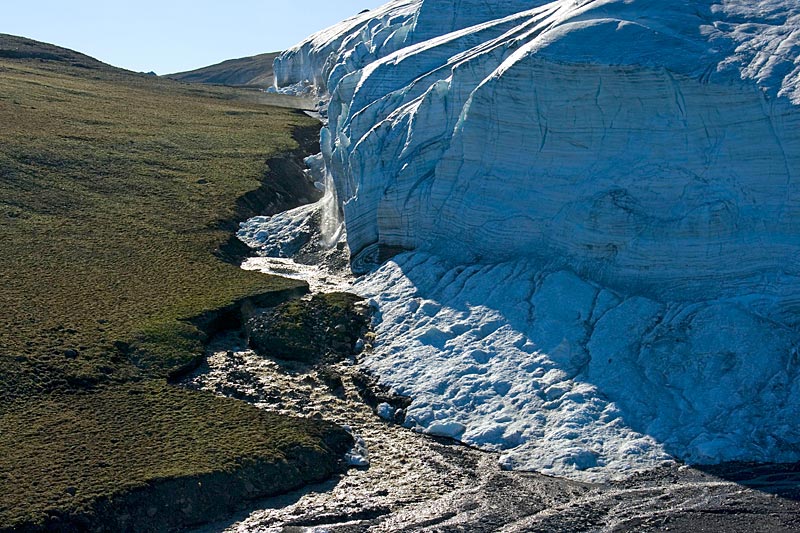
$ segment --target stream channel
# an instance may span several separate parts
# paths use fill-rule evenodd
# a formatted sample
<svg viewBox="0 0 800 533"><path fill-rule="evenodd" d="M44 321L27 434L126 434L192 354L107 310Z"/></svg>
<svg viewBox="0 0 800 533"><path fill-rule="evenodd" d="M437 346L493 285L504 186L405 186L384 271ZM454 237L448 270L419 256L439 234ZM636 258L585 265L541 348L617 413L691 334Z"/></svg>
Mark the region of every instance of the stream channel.
<svg viewBox="0 0 800 533"><path fill-rule="evenodd" d="M313 365L303 365L260 356L250 350L240 331L218 336L209 346L206 363L183 381L183 385L246 401L262 409L299 417L321 418L351 428L358 444L349 458L351 466L341 477L288 494L250 504L251 510L223 522L198 528L195 533L226 532L294 533L435 531L439 532L530 531L553 532L602 531L763 532L800 531L800 465L754 465L732 464L700 469L674 463L618 481L592 484L550 477L531 472L505 471L499 467L498 455L471 448L454 441L416 433L376 414L385 408L384 393L360 366L358 353L342 361ZM335 202L328 194L319 202L268 218L260 217L243 225L246 243L261 242L258 256L244 261L243 268L307 280L313 293L347 291L354 281L339 221L329 219ZM368 351L373 340L369 334L358 346ZM262 234L266 226L272 235Z"/></svg>

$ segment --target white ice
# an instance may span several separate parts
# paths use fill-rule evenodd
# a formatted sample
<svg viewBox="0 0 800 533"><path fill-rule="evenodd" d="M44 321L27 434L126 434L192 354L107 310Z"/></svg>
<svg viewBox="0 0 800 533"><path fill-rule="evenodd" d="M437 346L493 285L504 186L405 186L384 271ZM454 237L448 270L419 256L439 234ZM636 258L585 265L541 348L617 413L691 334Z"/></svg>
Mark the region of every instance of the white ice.
<svg viewBox="0 0 800 533"><path fill-rule="evenodd" d="M357 261L368 251L381 259L408 249L357 284L356 290L374 299L380 310L379 343L365 363L386 383L414 398L408 421L414 428L502 451L506 465L596 480L656 464L669 456L700 464L731 460L800 461L800 362L800 185L800 4L794 0L512 0L397 0L314 35L275 61L277 85L312 92L323 99L327 122L322 134L322 156L344 218L348 246Z"/></svg>
<svg viewBox="0 0 800 533"><path fill-rule="evenodd" d="M746 311L746 304L738 299L688 304L663 304L641 296L625 297L563 270L545 274L528 261L455 267L438 257L419 252L403 254L357 282L353 290L374 300L380 314L377 324L377 344L364 363L397 392L415 399L407 412L407 425L420 431L447 436L502 453L503 465L588 480L601 480L652 467L673 457L694 463L729 461L795 461L798 457L800 406L794 331Z"/></svg>

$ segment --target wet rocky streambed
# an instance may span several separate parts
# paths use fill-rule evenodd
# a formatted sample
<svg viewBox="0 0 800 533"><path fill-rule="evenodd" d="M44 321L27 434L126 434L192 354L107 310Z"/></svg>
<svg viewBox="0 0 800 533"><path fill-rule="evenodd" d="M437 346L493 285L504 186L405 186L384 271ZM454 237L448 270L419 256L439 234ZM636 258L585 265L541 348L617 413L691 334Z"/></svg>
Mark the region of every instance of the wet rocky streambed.
<svg viewBox="0 0 800 533"><path fill-rule="evenodd" d="M216 531L255 532L285 532L508 531L574 532L579 531L779 532L800 531L800 466L774 465L725 465L703 470L672 464L613 483L589 484L523 472L501 471L495 454L479 451L448 440L418 434L382 417L402 419L403 398L392 398L359 368L357 352L370 349L371 335L358 315L367 309L355 299L339 293L330 297L307 297L278 312L271 308L247 328L253 339L278 325L278 346L291 349L294 343L305 340L317 350L286 361L254 341L260 354L249 347L246 332L232 332L218 337L210 345L206 364L184 380L185 386L243 400L263 409L295 416L326 419L351 428L358 444L348 457L351 467L340 477L303 490L255 503L250 512L200 529L196 533ZM338 306L331 323L328 305Z"/></svg>

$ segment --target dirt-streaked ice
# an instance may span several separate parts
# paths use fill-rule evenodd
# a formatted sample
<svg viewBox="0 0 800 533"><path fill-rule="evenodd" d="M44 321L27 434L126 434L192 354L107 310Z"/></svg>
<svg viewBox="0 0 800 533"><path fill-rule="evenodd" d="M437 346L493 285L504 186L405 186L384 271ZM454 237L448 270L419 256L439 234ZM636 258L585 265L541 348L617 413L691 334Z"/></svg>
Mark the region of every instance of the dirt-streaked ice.
<svg viewBox="0 0 800 533"><path fill-rule="evenodd" d="M348 244L356 260L368 253L382 258L407 250L355 285L380 307L379 343L365 363L398 391L414 398L406 419L412 427L502 451L507 466L596 479L642 468L671 457L703 463L731 460L792 461L800 459L800 368L797 349L800 337L800 5L795 0L562 0L556 1L396 0L310 37L275 61L276 83L315 91L328 107L321 152L344 215Z"/></svg>

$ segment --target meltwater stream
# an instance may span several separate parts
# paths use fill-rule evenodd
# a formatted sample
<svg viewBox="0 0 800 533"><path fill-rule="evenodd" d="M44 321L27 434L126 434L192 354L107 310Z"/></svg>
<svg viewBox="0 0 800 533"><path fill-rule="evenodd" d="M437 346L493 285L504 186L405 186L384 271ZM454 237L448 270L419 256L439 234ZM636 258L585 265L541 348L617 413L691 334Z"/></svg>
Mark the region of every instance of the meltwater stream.
<svg viewBox="0 0 800 533"><path fill-rule="evenodd" d="M308 280L314 290L350 290L368 298L376 309L375 343L338 375L368 371L392 392L412 398L403 415L408 431L381 421L360 403L357 387L326 391L326 375L294 375L308 386L294 406L269 386L270 380L289 386L237 346L211 360L211 370L242 367L247 383L220 386L268 407L333 418L362 431L369 448L391 441L389 459L405 452L409 472L423 472L425 482L404 476L402 463L373 461L365 478L344 477L329 493L302 496L288 508L297 521L267 513L242 528L310 526L342 530L650 530L668 527L679 530L796 530L796 466L752 467L731 462L800 460L800 331L796 322L800 289L797 250L800 76L796 67L800 14L794 0L652 2L635 0L573 1L395 0L318 33L281 55L274 65L279 86L305 86L329 101L321 146L325 157L308 160L313 173L323 171L322 159L334 175L338 199L328 174L314 177L328 188L327 203L245 223L241 237L261 252L243 266ZM347 245L358 251L413 249L355 279L348 272ZM416 487L437 480L471 480L464 485L414 495ZM484 450L447 446L434 453L427 443L448 437ZM342 510L340 500L357 502L353 512L328 513L319 507ZM339 208L345 212L348 245L344 243ZM235 371L223 371L221 382L239 379ZM724 465L687 469L682 463ZM527 475L524 469L559 477Z"/></svg>
<svg viewBox="0 0 800 533"><path fill-rule="evenodd" d="M703 472L669 462L623 480L604 483L589 483L500 468L501 453L480 451L441 437L419 433L383 419L364 401L364 361L375 355L368 352L356 358L327 366L291 368L250 351L237 334L220 337L210 346L206 365L187 378L185 385L250 402L262 409L295 416L322 418L350 427L366 448L369 467L352 468L342 477L286 495L248 504L251 510L222 523L200 528L196 533L219 531L247 533L447 531L566 532L593 531L701 531L799 531L798 473L775 467L750 468L745 465L730 465L713 472ZM266 219L260 217L243 225L244 240L259 238L265 245L263 253L286 257L258 257L246 261L243 267L307 280L314 291L357 290L363 285L349 273L346 246L327 247L319 231L323 206L318 203ZM437 305L427 300L418 306L430 313Z"/></svg>
<svg viewBox="0 0 800 533"><path fill-rule="evenodd" d="M308 169L306 177L314 182L316 187L324 191L323 197L317 202L272 216L259 216L242 223L238 235L241 240L256 251L256 255L243 261L242 268L307 281L313 293L351 290L354 279L349 268L349 256L345 241L344 226L331 176L325 169L321 154L304 159Z"/></svg>
<svg viewBox="0 0 800 533"><path fill-rule="evenodd" d="M602 481L658 466L672 459L660 443L628 426L615 404L605 399L594 386L579 377L589 366L585 359L590 336L580 322L597 318L620 303L611 293L602 293L573 275L539 276L534 267L523 262L496 265L459 267L424 253L405 253L357 279L350 273L348 253L334 189L318 155L307 159L313 176L324 176L327 187L321 201L271 217L257 217L242 224L240 238L258 251L258 257L246 260L242 268L306 280L313 291L352 291L368 299L376 309L375 332L378 338L371 351L363 354L360 363L396 393L413 399L405 414L405 425L420 433L449 438L498 453L503 468L530 470L586 481Z"/></svg>

